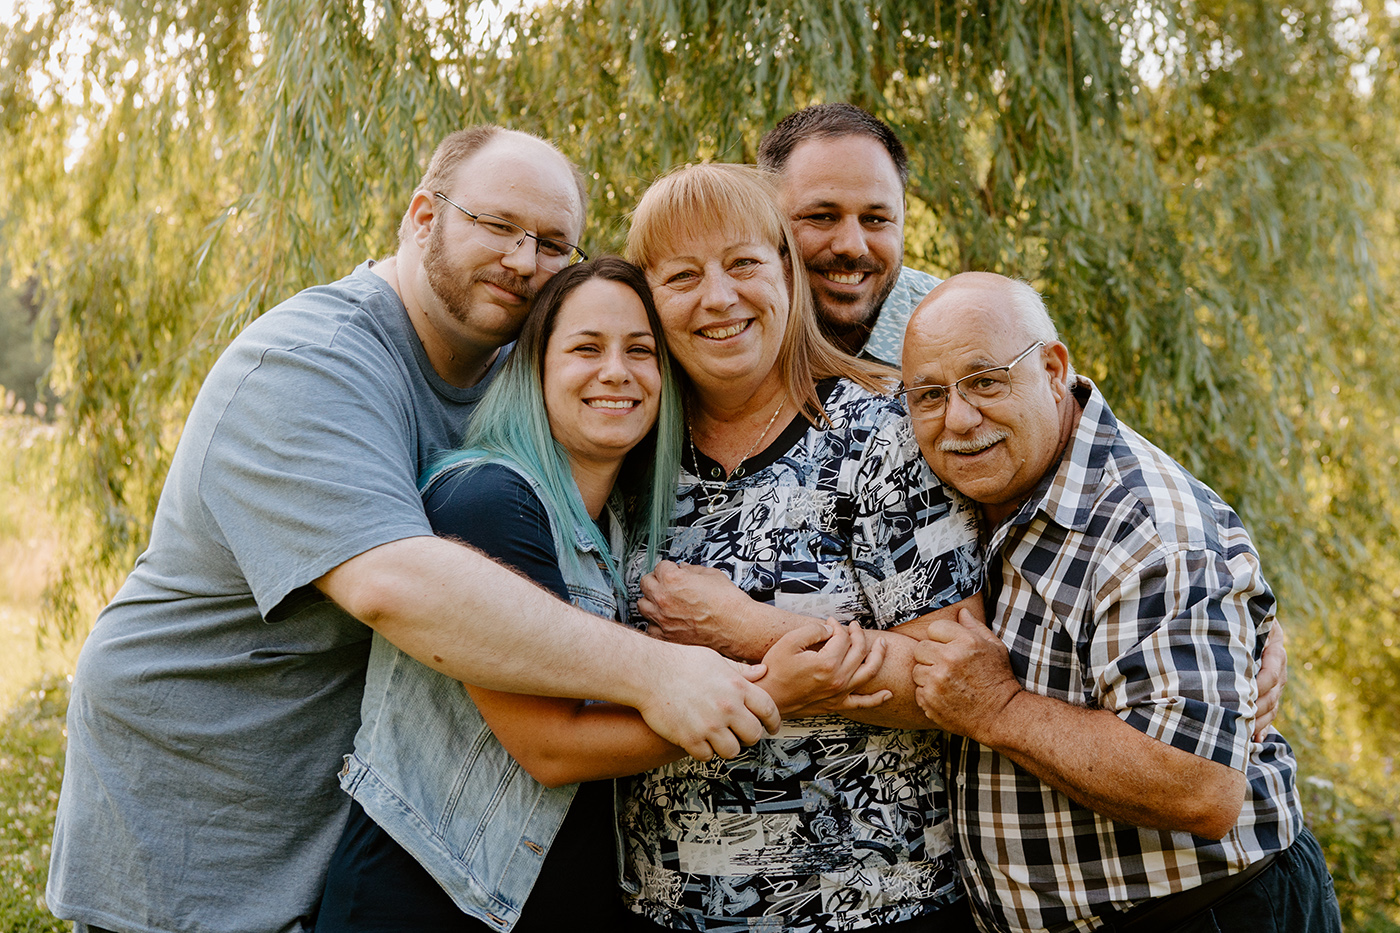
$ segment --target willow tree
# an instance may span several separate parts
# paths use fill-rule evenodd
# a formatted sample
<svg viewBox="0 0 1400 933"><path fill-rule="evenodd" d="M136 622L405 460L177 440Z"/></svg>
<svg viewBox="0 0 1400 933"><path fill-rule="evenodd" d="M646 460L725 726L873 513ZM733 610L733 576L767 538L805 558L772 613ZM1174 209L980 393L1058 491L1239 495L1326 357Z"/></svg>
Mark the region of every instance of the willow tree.
<svg viewBox="0 0 1400 933"><path fill-rule="evenodd" d="M794 107L837 98L861 104L897 126L912 152L907 261L937 273L986 268L1029 278L1043 290L1081 369L1097 380L1118 412L1224 494L1254 529L1293 633L1292 730L1311 777L1309 796L1355 927L1394 924L1398 841L1386 836L1400 794L1383 769L1384 735L1400 731L1397 523L1397 332L1388 302L1397 278L1397 11L1383 0L1297 0L1286 7L1256 0L1142 0L1125 6L1074 0L880 2L559 0L507 11L494 4L307 0L59 3L7 28L0 51L0 196L9 214L2 234L14 269L38 276L47 314L60 327L53 381L65 399L72 435L60 468L63 503L98 529L75 543L54 597L56 618L72 628L76 592L110 590L142 545L183 414L214 355L237 329L297 288L344 274L358 259L392 252L397 219L434 141L465 122L497 121L554 138L591 176L590 252L621 245L628 210L658 171L694 159L751 161L761 131Z"/></svg>

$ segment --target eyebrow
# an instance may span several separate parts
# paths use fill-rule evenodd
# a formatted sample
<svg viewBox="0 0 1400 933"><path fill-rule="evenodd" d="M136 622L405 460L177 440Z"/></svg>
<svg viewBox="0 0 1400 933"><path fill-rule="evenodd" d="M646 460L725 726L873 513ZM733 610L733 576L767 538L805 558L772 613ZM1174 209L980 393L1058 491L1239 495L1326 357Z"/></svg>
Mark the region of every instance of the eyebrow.
<svg viewBox="0 0 1400 933"><path fill-rule="evenodd" d="M798 208L798 212L822 208L840 208L841 206L838 202L828 199L800 202ZM893 212L895 207L884 202L871 202L858 209L858 212L876 211L883 212Z"/></svg>
<svg viewBox="0 0 1400 933"><path fill-rule="evenodd" d="M603 332L595 330L581 330L570 333L569 336L604 337L608 335ZM633 331L623 336L630 338L649 337L654 339L655 336L651 330L643 330L639 331Z"/></svg>
<svg viewBox="0 0 1400 933"><path fill-rule="evenodd" d="M953 381L975 373L990 369L1004 368L1005 364L981 358L971 362L968 369L948 383L938 382L926 373L916 373L915 381L907 382L906 387L913 387L931 385L951 385Z"/></svg>
<svg viewBox="0 0 1400 933"><path fill-rule="evenodd" d="M723 259L734 254L750 250L775 247L761 238L748 238L726 246L718 252L718 256ZM704 266L706 259L699 255L677 255L669 256L657 262L654 268L659 269L667 266L684 265Z"/></svg>

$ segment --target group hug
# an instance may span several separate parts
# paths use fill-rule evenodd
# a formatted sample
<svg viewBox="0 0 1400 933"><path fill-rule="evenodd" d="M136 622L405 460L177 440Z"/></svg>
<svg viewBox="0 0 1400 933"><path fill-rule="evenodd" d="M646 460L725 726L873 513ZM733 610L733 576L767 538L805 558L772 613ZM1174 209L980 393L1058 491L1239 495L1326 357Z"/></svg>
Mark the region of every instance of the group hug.
<svg viewBox="0 0 1400 933"><path fill-rule="evenodd" d="M890 126L855 106L835 102L795 111L762 136L757 165L694 163L659 176L633 207L623 256L589 256L585 178L549 141L495 125L461 129L441 141L405 209L395 254L288 298L239 333L211 370L183 428L144 553L91 630L74 677L46 904L81 933L409 933L413 931L820 933L1340 931L1332 879L1300 809L1295 756L1272 723L1286 674L1275 601L1246 528L1224 500L1115 415L1095 383L1077 372L1041 295L1028 283L979 270L940 280L902 265L908 154Z"/></svg>

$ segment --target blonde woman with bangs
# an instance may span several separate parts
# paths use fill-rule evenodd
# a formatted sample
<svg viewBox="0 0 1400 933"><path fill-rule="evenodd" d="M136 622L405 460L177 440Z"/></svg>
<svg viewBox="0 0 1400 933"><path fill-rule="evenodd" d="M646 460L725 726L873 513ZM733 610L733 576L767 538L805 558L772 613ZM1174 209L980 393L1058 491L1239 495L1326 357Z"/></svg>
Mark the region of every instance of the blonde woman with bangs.
<svg viewBox="0 0 1400 933"><path fill-rule="evenodd" d="M650 574L639 557L629 569L629 589L654 635L711 647L733 658L756 659L793 628L823 617L865 626L885 647L880 673L861 689L885 700L877 707L791 719L779 733L728 761L678 761L622 782L619 815L629 928L717 931L971 930L953 860L937 735L913 698L912 646L931 620L969 606L980 616L981 564L973 509L931 474L913 442L890 368L844 355L821 336L795 242L769 175L749 166L706 164L684 167L657 180L636 208L628 240L628 256L645 270L672 357L682 371L686 430L674 516L661 561Z"/></svg>

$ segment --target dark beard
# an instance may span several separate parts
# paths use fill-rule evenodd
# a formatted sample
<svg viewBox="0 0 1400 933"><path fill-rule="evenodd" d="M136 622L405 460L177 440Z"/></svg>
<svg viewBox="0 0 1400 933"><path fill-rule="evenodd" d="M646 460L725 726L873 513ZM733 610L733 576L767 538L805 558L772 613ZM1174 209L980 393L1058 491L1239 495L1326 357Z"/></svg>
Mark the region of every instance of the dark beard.
<svg viewBox="0 0 1400 933"><path fill-rule="evenodd" d="M478 282L489 282L523 297L528 304L533 302L537 290L526 280L503 270L495 269L480 269L468 276L453 268L448 260L441 226L435 224L422 258L422 265L430 287L451 317L462 324L468 324L473 306L472 287Z"/></svg>
<svg viewBox="0 0 1400 933"><path fill-rule="evenodd" d="M829 341L853 354L857 354L864 346L878 318L879 314L900 277L896 274L889 278L882 289L875 295L867 312L863 318L855 322L835 321L818 306L816 312L820 331ZM839 272L875 272L870 262L836 260L820 266L823 270ZM814 302L831 300L830 294L818 299L814 291L813 298Z"/></svg>

